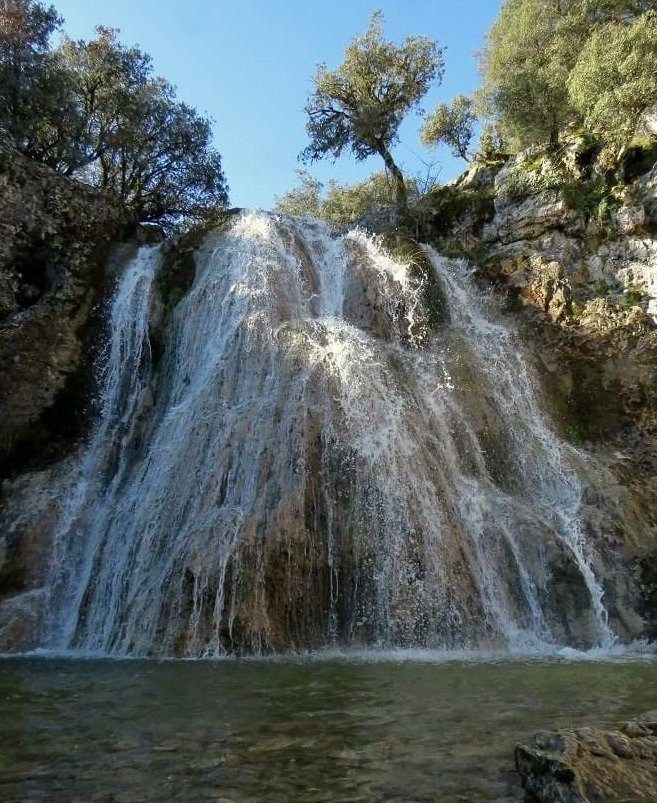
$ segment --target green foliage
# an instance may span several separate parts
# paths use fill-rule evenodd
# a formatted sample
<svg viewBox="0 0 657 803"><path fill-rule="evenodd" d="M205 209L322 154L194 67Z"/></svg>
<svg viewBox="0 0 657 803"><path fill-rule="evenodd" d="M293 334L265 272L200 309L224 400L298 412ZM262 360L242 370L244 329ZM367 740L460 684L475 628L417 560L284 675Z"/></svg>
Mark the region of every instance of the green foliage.
<svg viewBox="0 0 657 803"><path fill-rule="evenodd" d="M64 40L58 50L49 50L49 38L62 22L54 9L33 0L0 0L0 134L2 140L63 174L113 191L135 219L172 223L182 219L193 220L213 215L227 201L227 189L219 155L212 147L211 122L177 99L173 85L154 75L150 57L137 48L125 48L118 40L116 30L100 27L91 42Z"/></svg>
<svg viewBox="0 0 657 803"><path fill-rule="evenodd" d="M375 172L365 181L352 185L340 185L334 182L329 182L325 200L322 205L321 216L329 222L337 225L345 223L352 223L373 210L390 207L396 203L396 187L385 172ZM417 190L412 180L404 179L406 196L417 196Z"/></svg>
<svg viewBox="0 0 657 803"><path fill-rule="evenodd" d="M595 223L599 232L605 234L609 229L610 216L612 211L620 206L620 200L616 195L613 187L602 177L595 176L588 180L566 182L562 188L562 196L569 207L584 214L586 219Z"/></svg>
<svg viewBox="0 0 657 803"><path fill-rule="evenodd" d="M461 94L455 97L449 104L441 103L429 114L422 127L422 140L425 145L436 145L442 143L449 146L454 156L468 160L468 151L473 135L473 131L476 120L471 99Z"/></svg>
<svg viewBox="0 0 657 803"><path fill-rule="evenodd" d="M50 164L53 148L70 148L71 123L77 126L77 109L72 98L69 77L58 55L49 50L50 37L60 28L62 21L53 6L47 6L34 0L0 0L0 136L2 140L33 158Z"/></svg>
<svg viewBox="0 0 657 803"><path fill-rule="evenodd" d="M435 186L410 212L411 224L415 225L416 235L425 241L439 245L441 251L446 251L451 245L442 239L450 236L456 222L466 216L471 216L475 223L480 226L492 218L494 211L494 203L495 190L492 186L478 187L461 187L456 185ZM463 255L454 253L455 257Z"/></svg>
<svg viewBox="0 0 657 803"><path fill-rule="evenodd" d="M284 214L295 216L323 218L322 207L322 201L323 183L314 178L306 170L296 170L299 186L287 191L282 197L275 200L274 211Z"/></svg>
<svg viewBox="0 0 657 803"><path fill-rule="evenodd" d="M418 105L434 78L442 78L443 66L442 50L428 37L409 37L399 46L382 39L382 15L375 11L365 34L358 36L346 47L342 63L334 70L328 70L324 63L317 66L312 93L305 108L310 143L302 154L302 159L310 161L330 155L337 159L344 150L350 150L359 161L378 153L395 181L397 202L401 208L406 207L406 191L403 177L390 152L390 147L397 140L399 126L407 113Z"/></svg>
<svg viewBox="0 0 657 803"><path fill-rule="evenodd" d="M630 140L645 109L657 103L657 14L648 11L629 22L611 22L596 29L586 42L568 79L569 100L591 131L602 136L612 145L619 148Z"/></svg>
<svg viewBox="0 0 657 803"><path fill-rule="evenodd" d="M211 124L191 107L177 100L174 87L162 78L153 76L151 58L135 47L126 48L117 40L116 31L106 28L97 28L97 38L89 42L65 40L60 51L75 79L79 101L84 109L85 127L80 136L85 141L84 158L73 171L116 193L124 204L141 220L171 221L181 217L199 219L223 205L228 198L219 155L211 146Z"/></svg>
<svg viewBox="0 0 657 803"><path fill-rule="evenodd" d="M503 138L495 125L489 122L482 129L479 139L479 143L477 156L477 160L487 165L501 165L509 158L509 149Z"/></svg>
<svg viewBox="0 0 657 803"><path fill-rule="evenodd" d="M630 284L626 288L618 304L619 309L627 310L642 303L646 296L644 287L642 285Z"/></svg>
<svg viewBox="0 0 657 803"><path fill-rule="evenodd" d="M487 34L485 46L480 56L480 68L484 79L482 89L478 96L478 104L482 112L496 119L500 132L517 150L538 142L550 141L555 144L559 131L574 118L569 104L566 82L573 57L569 47L557 35L561 14L559 3L546 3L542 0L504 0L498 17Z"/></svg>
<svg viewBox="0 0 657 803"><path fill-rule="evenodd" d="M571 0L546 3L542 0L504 0L500 13L488 32L480 60L484 86L477 96L480 111L495 121L498 129L516 150L535 144L549 142L555 146L561 131L571 124L582 124L616 151L630 140L643 111L657 101L657 51L654 45L657 35L654 0Z"/></svg>
<svg viewBox="0 0 657 803"><path fill-rule="evenodd" d="M337 226L348 225L354 223L373 210L391 207L396 203L396 187L385 172L375 172L367 180L351 185L342 185L330 180L326 186L312 177L305 171L296 171L300 182L299 186L289 191L276 201L274 211L285 214L315 217ZM406 192L409 197L418 197L416 184L411 180L405 178Z"/></svg>

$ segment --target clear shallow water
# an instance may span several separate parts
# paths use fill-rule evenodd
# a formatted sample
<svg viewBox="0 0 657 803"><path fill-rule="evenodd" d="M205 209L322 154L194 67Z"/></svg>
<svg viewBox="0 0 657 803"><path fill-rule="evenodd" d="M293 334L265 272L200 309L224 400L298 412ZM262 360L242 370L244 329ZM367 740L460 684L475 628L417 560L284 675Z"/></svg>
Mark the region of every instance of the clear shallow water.
<svg viewBox="0 0 657 803"><path fill-rule="evenodd" d="M4 801L49 800L228 800L235 801L522 800L522 793L513 765L513 745L536 729L587 723L610 725L657 706L657 664L647 660L576 661L432 662L429 654L405 654L394 660L351 659L191 662L118 661L23 658L0 660L0 799Z"/></svg>

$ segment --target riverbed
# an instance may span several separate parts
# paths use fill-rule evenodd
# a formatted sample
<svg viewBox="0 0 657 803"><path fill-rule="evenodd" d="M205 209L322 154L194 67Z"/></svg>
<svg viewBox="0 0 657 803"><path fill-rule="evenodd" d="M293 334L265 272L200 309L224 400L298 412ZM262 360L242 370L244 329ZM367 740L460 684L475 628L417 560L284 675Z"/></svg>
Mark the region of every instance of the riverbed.
<svg viewBox="0 0 657 803"><path fill-rule="evenodd" d="M216 800L233 801L403 801L523 800L513 761L513 745L537 729L573 725L614 725L640 712L657 707L657 665L651 658L553 658L546 660L451 659L424 653L369 654L288 660L162 661L27 657L0 659L0 798L4 801L47 800L66 801Z"/></svg>

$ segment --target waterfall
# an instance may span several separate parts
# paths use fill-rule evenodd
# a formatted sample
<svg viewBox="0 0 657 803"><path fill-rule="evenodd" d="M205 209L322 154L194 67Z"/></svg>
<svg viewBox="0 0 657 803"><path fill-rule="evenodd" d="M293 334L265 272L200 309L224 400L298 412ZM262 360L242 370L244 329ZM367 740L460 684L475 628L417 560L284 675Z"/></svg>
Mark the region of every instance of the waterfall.
<svg viewBox="0 0 657 803"><path fill-rule="evenodd" d="M602 593L579 522L584 456L557 436L542 410L534 379L514 331L472 283L466 264L426 251L445 300L441 322L429 323L424 301L425 283L409 265L391 259L376 240L357 230L337 237L321 222L250 213L239 216L227 231L211 233L196 254L195 283L170 314L162 357L154 362L149 343L149 317L162 255L159 246L142 247L120 278L113 302L98 424L77 469L76 484L59 521L53 560L46 641L50 646L114 654L199 656L350 645L531 648L541 644L590 646L610 641Z"/></svg>

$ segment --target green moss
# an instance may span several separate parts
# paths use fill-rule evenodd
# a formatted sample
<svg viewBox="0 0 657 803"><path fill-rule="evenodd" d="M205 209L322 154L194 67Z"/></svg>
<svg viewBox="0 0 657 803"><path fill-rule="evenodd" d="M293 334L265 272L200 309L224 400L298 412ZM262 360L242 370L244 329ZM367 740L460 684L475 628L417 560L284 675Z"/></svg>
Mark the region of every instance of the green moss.
<svg viewBox="0 0 657 803"><path fill-rule="evenodd" d="M617 383L608 379L603 362L597 354L591 354L576 348L562 349L559 373L546 377L547 405L552 414L555 424L563 437L575 444L605 441L615 437L625 424L621 393Z"/></svg>
<svg viewBox="0 0 657 803"><path fill-rule="evenodd" d="M209 234L214 231L220 232L227 229L234 215L233 211L228 211L218 219L197 224L191 227L178 238L166 244L162 263L155 278L155 286L163 305L163 318L157 332L152 333L153 358L156 365L161 356L163 345L163 336L172 313L175 308L192 286L196 273L196 253Z"/></svg>
<svg viewBox="0 0 657 803"><path fill-rule="evenodd" d="M217 220L209 221L197 224L191 227L178 239L172 242L166 247L162 264L155 279L155 285L164 304L165 310L165 316L168 316L190 288L195 277L196 268L195 261L195 254L206 238L212 231L224 231L228 226L234 214L227 212Z"/></svg>
<svg viewBox="0 0 657 803"><path fill-rule="evenodd" d="M447 185L434 187L409 213L409 219L406 223L407 229L426 242L434 242L440 238L449 236L458 220L467 215L473 217L475 230L493 217L495 192L493 187L463 187Z"/></svg>
<svg viewBox="0 0 657 803"><path fill-rule="evenodd" d="M423 301L425 308L429 327L436 329L449 320L449 311L445 291L429 257L420 244L399 231L384 234L384 242L385 246L392 256L402 262L408 263L410 272L413 278L421 284L423 289Z"/></svg>

